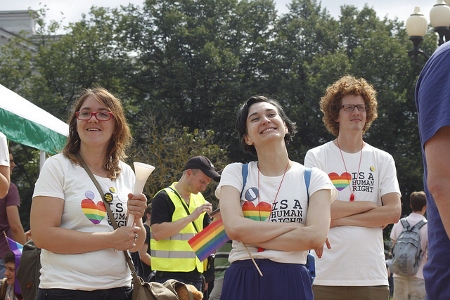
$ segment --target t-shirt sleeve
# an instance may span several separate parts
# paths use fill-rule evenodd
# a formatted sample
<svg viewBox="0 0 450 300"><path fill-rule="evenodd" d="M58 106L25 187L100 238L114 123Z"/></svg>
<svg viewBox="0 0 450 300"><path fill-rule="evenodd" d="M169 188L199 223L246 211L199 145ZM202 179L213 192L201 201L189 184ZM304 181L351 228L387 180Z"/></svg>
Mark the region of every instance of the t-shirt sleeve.
<svg viewBox="0 0 450 300"><path fill-rule="evenodd" d="M326 173L318 168L314 167L312 169L311 180L309 190L309 194L311 195L315 193L316 191L320 190L329 189L331 192L330 203L334 201L337 197L338 196L338 192L337 190Z"/></svg>
<svg viewBox="0 0 450 300"><path fill-rule="evenodd" d="M241 191L243 187L242 170L242 163L233 163L228 165L224 168L224 169L221 175L221 179L216 189L215 194L218 199L220 199L221 192L221 188L224 186L232 186L236 188L239 192Z"/></svg>
<svg viewBox="0 0 450 300"><path fill-rule="evenodd" d="M20 207L20 198L17 186L11 182L7 196L4 198L6 207L11 206L15 206Z"/></svg>
<svg viewBox="0 0 450 300"><path fill-rule="evenodd" d="M54 197L57 198L64 199L65 195L64 194L64 170L66 169L59 161L53 157L49 157L45 162L43 166L39 176L36 182L33 197L40 196Z"/></svg>
<svg viewBox="0 0 450 300"><path fill-rule="evenodd" d="M172 222L172 216L175 210L175 207L173 203L170 199L168 195L165 191L161 191L152 199L152 206L151 225L156 224L160 224L166 222Z"/></svg>
<svg viewBox="0 0 450 300"><path fill-rule="evenodd" d="M310 168L315 167L319 167L317 163L314 155L312 151L310 149L306 154L304 160L304 166Z"/></svg>
<svg viewBox="0 0 450 300"><path fill-rule="evenodd" d="M393 225L390 235L390 238L393 240L397 240L398 236L399 226L401 226L401 223L397 223Z"/></svg>
<svg viewBox="0 0 450 300"><path fill-rule="evenodd" d="M395 192L400 194L400 189L397 177L397 173L394 159L390 154L386 154L386 159L382 161L381 167L382 171L380 174L380 195L382 196L391 193Z"/></svg>

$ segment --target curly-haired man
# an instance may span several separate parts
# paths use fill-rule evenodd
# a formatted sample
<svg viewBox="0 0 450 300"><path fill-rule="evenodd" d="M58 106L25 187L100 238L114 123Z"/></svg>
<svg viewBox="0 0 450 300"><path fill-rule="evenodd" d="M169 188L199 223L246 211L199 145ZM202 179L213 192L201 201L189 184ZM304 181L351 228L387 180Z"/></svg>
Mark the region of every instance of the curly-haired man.
<svg viewBox="0 0 450 300"><path fill-rule="evenodd" d="M398 222L401 212L400 192L394 160L391 155L366 143L363 136L377 116L376 90L364 79L358 79L351 76L344 76L327 88L326 94L321 98L320 107L324 114L323 121L326 127L336 138L329 142L308 151L305 157L305 166L319 168L326 172L339 192L338 199L331 204L331 222L329 234L330 249L324 249L322 258L316 257L316 277L313 288L315 299L366 299L370 300L389 299L388 279L385 261L382 228L388 224Z"/></svg>

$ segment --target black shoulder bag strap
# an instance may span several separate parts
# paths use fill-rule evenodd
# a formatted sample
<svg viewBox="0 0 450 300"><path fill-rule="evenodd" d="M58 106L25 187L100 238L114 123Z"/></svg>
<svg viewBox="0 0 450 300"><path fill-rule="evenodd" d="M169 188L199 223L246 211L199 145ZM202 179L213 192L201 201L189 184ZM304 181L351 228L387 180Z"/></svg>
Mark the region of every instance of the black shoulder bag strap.
<svg viewBox="0 0 450 300"><path fill-rule="evenodd" d="M174 189L171 187L167 187L170 189L175 193L181 202L188 216L190 215L189 209L188 208L185 202L178 192ZM193 220L192 222L192 226L193 224L195 231L196 229L196 233L199 233L199 231L196 226Z"/></svg>
<svg viewBox="0 0 450 300"><path fill-rule="evenodd" d="M99 192L107 212L109 219L110 219L114 229L117 229L118 227L117 223L113 215L108 202L104 199L104 194L98 182L83 159L79 153L74 154L78 160L80 164L85 170L93 182ZM136 270L133 264L130 256L128 252L129 251L123 251L125 258L130 269L133 277L133 279L136 283L140 282L140 280L136 273Z"/></svg>

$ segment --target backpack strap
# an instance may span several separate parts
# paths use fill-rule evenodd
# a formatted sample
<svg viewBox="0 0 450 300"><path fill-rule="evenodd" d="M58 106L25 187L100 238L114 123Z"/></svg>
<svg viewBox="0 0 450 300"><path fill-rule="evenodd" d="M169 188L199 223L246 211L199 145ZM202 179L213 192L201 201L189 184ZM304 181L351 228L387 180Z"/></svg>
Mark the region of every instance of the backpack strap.
<svg viewBox="0 0 450 300"><path fill-rule="evenodd" d="M412 229L416 228L416 227L420 230L426 223L427 225L427 221L426 220L422 220L420 221L414 225Z"/></svg>
<svg viewBox="0 0 450 300"><path fill-rule="evenodd" d="M417 227L420 230L427 222L426 220L422 220L417 223L413 226L411 227L409 223L406 219L407 218L404 218L400 219L402 226L408 230L412 230Z"/></svg>
<svg viewBox="0 0 450 300"><path fill-rule="evenodd" d="M305 266L308 270L311 284L313 284L314 280L316 276L315 267L315 259L313 255L311 254L311 250L308 250L307 260ZM305 168L304 175L304 179L306 188L307 196L307 201L309 207L309 188L311 176L312 169L310 168Z"/></svg>
<svg viewBox="0 0 450 300"><path fill-rule="evenodd" d="M307 200L309 206L309 188L311 175L312 169L310 168L306 168L304 172L304 179L306 187L307 195Z"/></svg>
<svg viewBox="0 0 450 300"><path fill-rule="evenodd" d="M408 221L407 222L406 218L401 218L403 219L400 219L402 226L408 230L410 229L410 225Z"/></svg>
<svg viewBox="0 0 450 300"><path fill-rule="evenodd" d="M242 164L242 172L243 184L242 189L240 195L240 199L242 199L242 195L246 184L248 173L248 163L244 164Z"/></svg>

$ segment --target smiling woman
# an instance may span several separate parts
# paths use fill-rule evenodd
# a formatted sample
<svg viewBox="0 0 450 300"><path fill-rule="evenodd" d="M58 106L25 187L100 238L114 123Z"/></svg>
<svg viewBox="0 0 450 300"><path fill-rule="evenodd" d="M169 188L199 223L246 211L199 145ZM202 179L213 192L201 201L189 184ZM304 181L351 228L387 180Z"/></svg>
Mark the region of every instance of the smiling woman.
<svg viewBox="0 0 450 300"><path fill-rule="evenodd" d="M311 284L305 264L309 249L322 249L326 240L330 219L330 203L335 199L337 192L327 175L318 169L311 170L311 186L307 189L305 177L306 167L288 158L287 146L296 132L296 125L288 118L280 104L276 101L262 96L253 96L244 103L238 111L236 125L242 147L247 151L257 156L257 160L244 165L240 163L234 163L227 166L222 173L221 180L215 193L220 200L220 208L224 226L227 234L233 241L233 247L229 256L230 266L227 270L224 279L221 299L254 299L267 300L277 298L296 300L308 300L313 299ZM244 179L244 169L247 173ZM254 258L259 262L254 264Z"/></svg>
<svg viewBox="0 0 450 300"><path fill-rule="evenodd" d="M125 147L129 144L131 137L120 100L103 88L87 89L74 105L69 123L69 139L62 153L49 158L45 163L35 186L31 212L31 231L36 246L42 248L41 257L42 264L39 289L36 300L55 299L56 295L65 299L98 299L100 294L112 300L128 300L131 295L131 275L123 255L119 250L137 252L145 241L145 232L141 218L146 207L146 197L142 194L132 195L135 178L132 168L122 161L125 156ZM108 195L108 204L119 227L114 230L106 213L106 208L102 199L103 194ZM103 192L100 193L78 160L80 156L95 176ZM128 212L137 217L134 226L125 226Z"/></svg>

